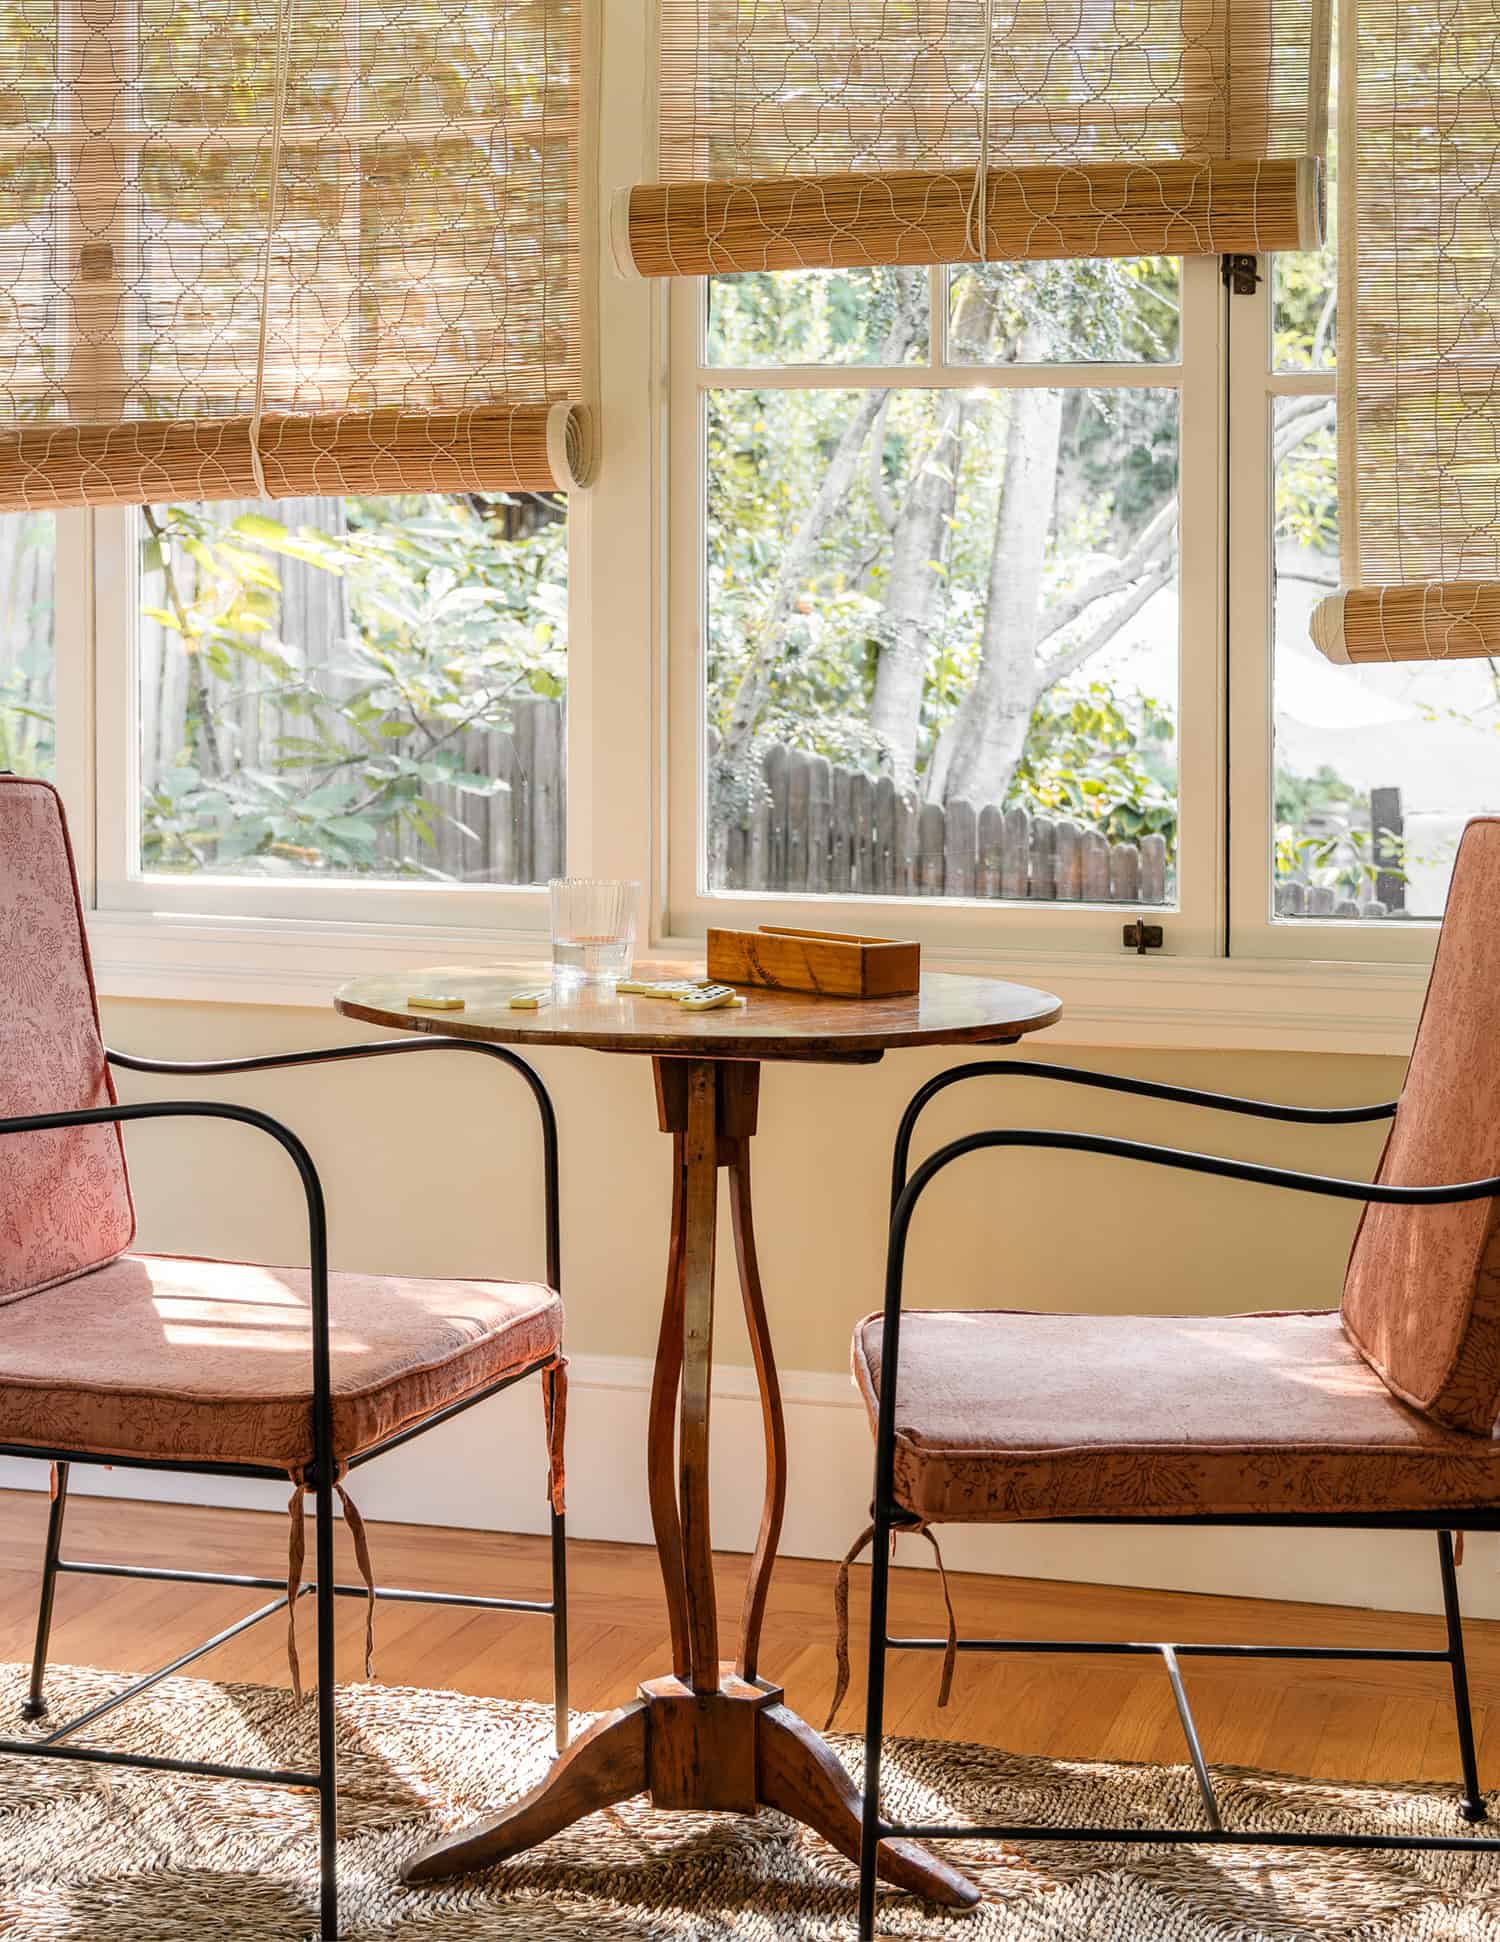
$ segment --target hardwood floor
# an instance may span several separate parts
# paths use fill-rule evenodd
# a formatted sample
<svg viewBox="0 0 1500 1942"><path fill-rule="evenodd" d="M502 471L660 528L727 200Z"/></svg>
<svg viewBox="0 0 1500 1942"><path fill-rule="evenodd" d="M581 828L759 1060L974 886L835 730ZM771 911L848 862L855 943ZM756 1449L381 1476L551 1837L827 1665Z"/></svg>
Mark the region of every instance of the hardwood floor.
<svg viewBox="0 0 1500 1942"><path fill-rule="evenodd" d="M1443 1666L1188 1662L1184 1671L1209 1760L1347 1779L1456 1780L1457 1762L1449 1683ZM938 1663L932 1655L892 1654L887 1720L891 1732L974 1740L1022 1753L1178 1762L1183 1751L1167 1681L1158 1662L1041 1656L961 1661L951 1706L936 1709ZM1440 1646L1441 1620L1413 1615L954 1574L953 1585L961 1629L996 1634ZM668 1666L667 1621L653 1552L638 1547L584 1542L571 1546L572 1704L591 1711L617 1704ZM377 1667L384 1681L543 1700L550 1696L550 1637L545 1619L385 1604L377 1622ZM133 1673L160 1663L248 1609L253 1593L69 1577L59 1585L54 1657ZM285 1571L285 1522L275 1516L75 1497L68 1513L67 1556L274 1574ZM543 1540L387 1524L370 1526L376 1569L383 1583L546 1597L548 1565ZM831 1565L790 1559L778 1566L767 1615L761 1664L804 1717L821 1725L833 1687ZM29 1658L46 1510L44 1494L0 1493L0 1658ZM1482 1783L1500 1787L1500 1623L1471 1622L1467 1631ZM285 1683L284 1625L274 1618L193 1668L215 1678ZM892 1618L896 1629L939 1631L942 1611L933 1574L908 1569L895 1575ZM354 1600L341 1602L341 1676L358 1677L364 1611ZM724 1555L718 1565L720 1612L738 1613L746 1560ZM862 1719L859 1676L838 1725L856 1731ZM311 1666L311 1609L303 1605L304 1666ZM345 1532L339 1531L342 1568L354 1575ZM862 1623L864 1572L851 1600ZM855 1630L855 1673L862 1663L863 1632Z"/></svg>

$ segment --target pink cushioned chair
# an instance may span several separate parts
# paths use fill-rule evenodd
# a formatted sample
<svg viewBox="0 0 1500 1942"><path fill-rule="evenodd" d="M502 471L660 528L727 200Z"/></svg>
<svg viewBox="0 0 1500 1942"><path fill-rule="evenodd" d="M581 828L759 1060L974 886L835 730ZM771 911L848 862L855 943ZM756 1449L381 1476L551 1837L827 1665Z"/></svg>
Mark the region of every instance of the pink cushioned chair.
<svg viewBox="0 0 1500 1942"><path fill-rule="evenodd" d="M258 1587L279 1593L250 1616L76 1720L31 1740L0 1740L0 1752L145 1767L316 1788L320 1802L321 1938L333 1942L337 1931L333 1608L340 1593L539 1613L553 1620L557 1746L567 1743L567 1677L563 1446L565 1407L555 1117L545 1086L525 1060L502 1048L433 1037L195 1065L133 1058L104 1050L65 817L56 791L41 782L0 773L0 1452L51 1461L52 1495L28 1719L39 1720L57 1577L72 1572ZM517 1071L531 1090L543 1133L547 1285L330 1274L323 1195L311 1155L288 1128L257 1110L201 1101L117 1105L109 1067L199 1077L440 1050L484 1054ZM548 1603L375 1588L360 1522L343 1488L345 1473L531 1375L540 1376L548 1431L553 1589ZM262 1618L286 1611L296 1681L292 1610L301 1594L303 1492L316 1498L317 1771L271 1771L71 1745L77 1730ZM277 1140L296 1169L308 1212L310 1267L278 1268L137 1254L121 1122L166 1117L237 1120ZM289 1581L63 1559L61 1545L70 1465L78 1462L292 1480L293 1540ZM333 1495L343 1496L366 1586L337 1584L333 1556Z"/></svg>
<svg viewBox="0 0 1500 1942"><path fill-rule="evenodd" d="M1476 1767L1451 1531L1500 1529L1500 818L1470 822L1460 846L1421 1023L1399 1101L1336 1111L1277 1106L1028 1061L982 1061L942 1072L914 1096L897 1135L884 1311L857 1325L852 1364L877 1436L860 1937L874 1936L876 1848L882 1839L980 1835L995 1839L1500 1849L1500 1840L1225 1829L1178 1671L1183 1655L1428 1660L1450 1668L1463 1777L1459 1814L1472 1823L1487 1818ZM889 1535L942 1522L1002 1523L1026 1520L1422 1530L1436 1532L1446 1620L1443 1649L1405 1651L888 1637ZM977 1151L1018 1146L1094 1154L1365 1203L1337 1309L1312 1313L1126 1317L1061 1313L902 1311L910 1221L934 1177ZM894 1647L955 1651L1159 1652L1169 1676L1203 1803L1202 1828L936 1827L882 1821L879 1793L886 1649ZM1099 1136L1012 1128L972 1133L943 1146L906 1178L913 1129L925 1105L946 1087L979 1076L1028 1076L1311 1126L1392 1120L1374 1185Z"/></svg>

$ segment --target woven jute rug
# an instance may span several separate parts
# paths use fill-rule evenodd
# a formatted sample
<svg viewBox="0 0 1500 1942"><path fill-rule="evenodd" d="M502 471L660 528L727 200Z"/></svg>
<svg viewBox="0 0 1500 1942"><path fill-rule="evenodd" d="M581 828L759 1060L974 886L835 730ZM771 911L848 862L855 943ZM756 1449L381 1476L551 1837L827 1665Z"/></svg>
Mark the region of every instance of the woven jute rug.
<svg viewBox="0 0 1500 1942"><path fill-rule="evenodd" d="M539 1778L551 1752L546 1708L368 1684L340 1692L343 1929L351 1942L469 1942L470 1938L701 1942L852 1937L855 1870L784 1817L672 1816L638 1801L589 1819L517 1862L453 1883L407 1891L398 1882L402 1860L436 1832L499 1806ZM286 1942L308 1935L315 1906L315 1812L310 1796L238 1784L18 1759L0 1759L0 1937L49 1942ZM987 1899L970 1915L941 1914L894 1893L882 1899L882 1935L959 1942L1251 1942L1251 1938L1353 1938L1368 1942L1500 1942L1500 1866L1481 1857L1167 1848L1129 1850L1038 1844L1019 1854L978 1842L948 1847L982 1881ZM1016 1758L978 1747L910 1740L891 1743L889 1803L905 1818L1179 1823L1196 1818L1192 1779L1183 1769ZM238 1763L295 1764L313 1760L311 1710L277 1689L174 1679L112 1716L113 1745ZM1446 1833L1459 1828L1451 1789L1297 1783L1268 1773L1218 1769L1228 1823ZM108 1694L117 1677L68 1668L51 1675L54 1720ZM18 1667L0 1670L0 1717L12 1720L24 1685ZM854 1765L858 1747L847 1735L835 1742Z"/></svg>

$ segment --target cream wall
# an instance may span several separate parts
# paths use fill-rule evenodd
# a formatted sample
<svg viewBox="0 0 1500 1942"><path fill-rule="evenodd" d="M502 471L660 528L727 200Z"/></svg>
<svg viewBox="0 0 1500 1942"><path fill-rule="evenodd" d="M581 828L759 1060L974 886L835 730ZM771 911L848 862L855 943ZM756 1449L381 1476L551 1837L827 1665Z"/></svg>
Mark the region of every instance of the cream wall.
<svg viewBox="0 0 1500 1942"><path fill-rule="evenodd" d="M1214 1312L1335 1303L1356 1208L1080 1156L1011 1153L974 1156L937 1183L914 1232L910 1294L917 1301L1130 1311ZM870 1466L869 1430L846 1377L850 1325L879 1302L886 1178L893 1132L905 1100L948 1056L910 1053L864 1068L781 1067L766 1072L755 1152L757 1215L768 1301L787 1393L792 1478L784 1551L817 1558L837 1555L864 1521ZM377 1064L205 1083L189 1090L257 1105L287 1121L309 1144L325 1177L336 1267L428 1273L533 1275L540 1272L539 1169L528 1095L477 1057L434 1052ZM562 1126L565 1288L575 1380L569 1423L569 1517L574 1536L649 1540L642 1443L668 1215L667 1154L645 1061L570 1051L538 1053ZM968 1569L1436 1610L1430 1538L1032 1526L945 1532L949 1562ZM284 1156L246 1128L136 1127L130 1137L143 1247L283 1261L306 1259L298 1195ZM360 1501L372 1517L538 1531L544 1523L539 1403L528 1384L421 1439L359 1476ZM1353 1176L1372 1170L1380 1127L1313 1132L1086 1093L1021 1079L958 1088L931 1109L928 1142L983 1123L1042 1124L1116 1133ZM1349 1104L1393 1097L1403 1062L1378 1056L1081 1050L1042 1037L1034 1055L1173 1082L1306 1104ZM372 1036L321 1011L115 1000L104 1005L109 1041L125 1049L192 1059L353 1041ZM761 1430L734 1288L722 1288L713 1446L714 1538L723 1548L749 1548L759 1517ZM270 1486L110 1473L78 1480L105 1493L280 1505L284 1493ZM1471 1543L1464 1598L1472 1613L1500 1616L1494 1540ZM177 1085L123 1075L125 1097L167 1096ZM8 1464L0 1481L37 1483L36 1465Z"/></svg>

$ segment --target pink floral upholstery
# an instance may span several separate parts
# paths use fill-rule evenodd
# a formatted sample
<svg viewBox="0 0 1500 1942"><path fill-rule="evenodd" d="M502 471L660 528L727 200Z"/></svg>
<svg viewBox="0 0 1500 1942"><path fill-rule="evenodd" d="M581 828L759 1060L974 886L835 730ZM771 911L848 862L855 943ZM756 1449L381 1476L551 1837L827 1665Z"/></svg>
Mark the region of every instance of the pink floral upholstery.
<svg viewBox="0 0 1500 1942"><path fill-rule="evenodd" d="M313 1459L308 1271L173 1257L128 1255L14 1309L0 1328L0 1443L83 1450L107 1456L263 1464L297 1474ZM503 1377L560 1356L561 1298L545 1287L529 1284L335 1274L330 1277L335 1449L340 1463Z"/></svg>
<svg viewBox="0 0 1500 1942"><path fill-rule="evenodd" d="M1336 1312L1182 1317L909 1310L903 1317L896 1427L896 1497L906 1509L931 1522L999 1522L1091 1516L1132 1520L1200 1514L1384 1513L1493 1505L1500 1497L1500 1443L1448 1428L1398 1401L1347 1338ZM859 1324L854 1336L853 1371L874 1423L880 1390L883 1320L877 1314Z"/></svg>
<svg viewBox="0 0 1500 1942"><path fill-rule="evenodd" d="M0 1328L0 1442L113 1457L258 1464L301 1475L313 1458L308 1271L129 1253L134 1217L119 1132L106 1128L0 1136L0 1301L12 1303ZM563 1408L560 1298L546 1286L337 1274L330 1276L335 1448L339 1464L509 1375L545 1366L555 1502L560 1509ZM113 1103L64 816L56 792L46 784L0 775L0 1118Z"/></svg>
<svg viewBox="0 0 1500 1942"><path fill-rule="evenodd" d="M114 1095L101 1041L93 983L64 816L56 791L43 782L0 775L0 1118L113 1104ZM16 1300L110 1260L131 1245L134 1216L119 1129L106 1126L0 1137L0 1303Z"/></svg>
<svg viewBox="0 0 1500 1942"><path fill-rule="evenodd" d="M1343 1289L1345 1329L1394 1393L1445 1424L1487 1436L1500 1410L1500 1207L1490 1200L1433 1208L1367 1207L1356 1236ZM1500 818L1471 821L1461 841L1427 996L1399 1107L1376 1177L1393 1184L1439 1184L1500 1175Z"/></svg>

